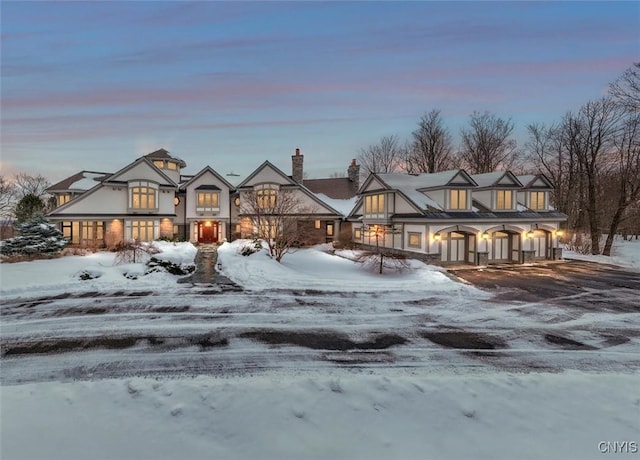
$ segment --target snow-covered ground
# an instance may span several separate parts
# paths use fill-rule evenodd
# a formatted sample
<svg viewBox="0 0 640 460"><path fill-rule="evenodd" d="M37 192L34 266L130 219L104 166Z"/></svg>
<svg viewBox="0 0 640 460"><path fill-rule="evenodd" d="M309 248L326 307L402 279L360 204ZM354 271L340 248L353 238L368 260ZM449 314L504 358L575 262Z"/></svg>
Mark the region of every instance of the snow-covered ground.
<svg viewBox="0 0 640 460"><path fill-rule="evenodd" d="M586 255L567 250L563 253L564 258L582 260L606 264L610 264L640 270L640 240L634 239L626 241L620 237L616 237L611 256L595 255Z"/></svg>
<svg viewBox="0 0 640 460"><path fill-rule="evenodd" d="M453 281L446 276L442 268L425 264L416 260L408 260L409 267L401 272L386 270L383 276L348 258L351 251L344 251L344 257L328 253L329 245L322 245L308 249L298 250L285 255L281 263L274 263L266 248L249 256L241 256L240 249L251 242L247 240L238 240L231 243L224 243L218 250L218 256L222 266L222 273L237 283L248 289L288 289L292 288L356 292L390 291L397 290L441 291L445 290L454 292L469 291L469 287Z"/></svg>
<svg viewBox="0 0 640 460"><path fill-rule="evenodd" d="M106 290L151 288L158 289L176 289L176 277L166 273L152 273L142 276L146 268L145 263L116 264L116 252L97 252L82 256L69 256L53 259L0 264L0 293L3 297L21 295L33 296L63 292L102 291ZM174 243L157 240L154 244L161 252L153 257L182 265L193 263L197 250L191 243ZM96 278L83 280L79 277L84 272Z"/></svg>
<svg viewBox="0 0 640 460"><path fill-rule="evenodd" d="M470 459L603 459L600 442L638 441L640 401L637 376L609 374L593 375L576 372L561 374L526 374L468 375L394 372L358 373L338 370L321 374L248 376L240 378L146 379L107 380L94 382L42 383L2 388L2 460L81 459Z"/></svg>
<svg viewBox="0 0 640 460"><path fill-rule="evenodd" d="M176 276L154 273L128 280L122 273L144 273L144 264L113 265L113 253L0 265L2 304L1 338L15 353L3 355L0 394L0 459L264 459L413 458L568 459L602 458L603 443L640 442L640 342L637 310L582 309L568 305L494 300L492 294L452 280L441 269L415 262L403 273L374 274L349 259L350 254L330 255L323 246L288 254L280 265L262 252L246 257L237 253L241 242L221 245L219 253L223 273L246 289L242 292L220 292L210 287L178 285ZM163 243L163 257L181 263L193 261L194 246ZM383 336L399 338L406 342L376 349L363 346ZM470 345L442 345L443 332ZM102 274L100 278L82 281L76 276L83 271ZM49 352L33 352L33 343L52 346ZM325 348L317 342L333 341L347 348ZM473 340L489 341L487 349L474 349Z"/></svg>

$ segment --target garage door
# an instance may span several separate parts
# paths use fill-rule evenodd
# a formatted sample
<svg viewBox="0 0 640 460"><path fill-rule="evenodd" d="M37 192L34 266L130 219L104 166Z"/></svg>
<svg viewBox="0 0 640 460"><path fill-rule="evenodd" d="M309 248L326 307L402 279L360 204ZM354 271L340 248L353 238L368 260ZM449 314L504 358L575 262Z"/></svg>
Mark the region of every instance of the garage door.
<svg viewBox="0 0 640 460"><path fill-rule="evenodd" d="M547 245L548 243L547 232L541 231L535 231L533 238L534 257L538 259L543 259L548 258L547 253Z"/></svg>
<svg viewBox="0 0 640 460"><path fill-rule="evenodd" d="M493 235L493 252L492 257L493 261L500 262L505 262L509 261L509 234L502 232L495 232Z"/></svg>

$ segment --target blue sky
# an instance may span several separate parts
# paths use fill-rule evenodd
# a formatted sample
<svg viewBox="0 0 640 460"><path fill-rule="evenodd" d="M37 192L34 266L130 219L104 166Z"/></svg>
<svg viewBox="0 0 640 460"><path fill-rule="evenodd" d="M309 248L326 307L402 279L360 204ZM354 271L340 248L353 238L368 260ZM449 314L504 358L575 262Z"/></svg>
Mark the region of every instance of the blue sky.
<svg viewBox="0 0 640 460"><path fill-rule="evenodd" d="M301 147L309 177L327 177L331 172L344 171L360 148L376 142L381 136L395 134L407 139L422 114L438 107L455 137L474 110L488 110L515 121L519 143L523 143L527 123L557 121L564 113L606 93L607 85L640 57L640 2L319 2L20 2L2 1L2 134L2 175L18 172L42 173L53 182L83 169L113 172L139 156L163 146L189 163L186 172L195 173L207 164L223 174L231 172L246 175L267 158L290 173L290 154Z"/></svg>

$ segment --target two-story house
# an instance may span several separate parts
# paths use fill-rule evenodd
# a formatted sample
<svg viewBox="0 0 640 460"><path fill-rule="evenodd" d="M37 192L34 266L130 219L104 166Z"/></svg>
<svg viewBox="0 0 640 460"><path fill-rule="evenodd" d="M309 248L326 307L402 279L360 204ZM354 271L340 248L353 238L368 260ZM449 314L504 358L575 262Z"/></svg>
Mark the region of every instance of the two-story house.
<svg viewBox="0 0 640 460"><path fill-rule="evenodd" d="M509 262L514 263L532 262L536 259L556 259L561 257L558 240L558 227L567 217L549 207L548 193L554 189L544 175L517 177L509 171L475 175L471 176L462 169L436 173L411 175L398 173L370 175L358 192L359 200L349 216L353 230L353 241L365 245L376 246L413 255L429 261L447 264L480 264Z"/></svg>
<svg viewBox="0 0 640 460"><path fill-rule="evenodd" d="M58 206L47 216L53 221L58 223L63 233L72 244L96 247L111 247L121 242L133 239L147 241L163 237L178 237L203 242L216 241L227 236L229 221L229 197L231 186L212 169L208 166L194 176L183 176L180 171L187 165L184 161L171 155L167 150L160 149L139 158L115 173L82 171L48 188L49 193L53 194Z"/></svg>
<svg viewBox="0 0 640 460"><path fill-rule="evenodd" d="M316 192L305 184L303 169L303 156L297 148L292 157L292 175L288 176L267 160L238 185L234 201L232 214L236 219L236 235L242 237L248 237L256 232L257 214L262 216L262 224L281 222L283 216L295 221L296 232L304 236L304 243L318 243L335 240L341 230L345 215L349 212L355 202L355 195L357 191L359 168L353 161L348 171L350 178L314 179L309 181ZM284 201L285 196L288 204L281 207L278 200Z"/></svg>

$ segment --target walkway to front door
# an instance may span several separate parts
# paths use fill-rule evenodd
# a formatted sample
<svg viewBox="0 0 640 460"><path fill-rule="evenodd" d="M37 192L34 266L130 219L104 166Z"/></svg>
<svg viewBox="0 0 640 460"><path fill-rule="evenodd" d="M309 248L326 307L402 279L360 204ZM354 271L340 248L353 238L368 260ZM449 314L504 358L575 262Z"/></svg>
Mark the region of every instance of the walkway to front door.
<svg viewBox="0 0 640 460"><path fill-rule="evenodd" d="M193 286L216 286L223 291L242 291L242 287L238 285L218 271L221 268L218 264L217 249L215 245L201 245L198 250L195 260L196 268L195 272L177 281L180 283L189 283Z"/></svg>

